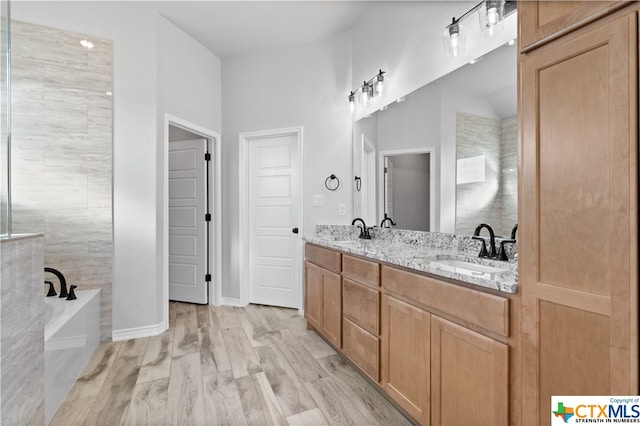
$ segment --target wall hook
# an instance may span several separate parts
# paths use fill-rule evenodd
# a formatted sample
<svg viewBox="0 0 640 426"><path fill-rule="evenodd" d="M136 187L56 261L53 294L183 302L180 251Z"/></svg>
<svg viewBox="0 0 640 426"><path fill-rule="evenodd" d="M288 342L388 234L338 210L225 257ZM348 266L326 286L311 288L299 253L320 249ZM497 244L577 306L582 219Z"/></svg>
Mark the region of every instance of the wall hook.
<svg viewBox="0 0 640 426"><path fill-rule="evenodd" d="M362 181L361 177L357 176L355 176L355 181L356 189L359 193L361 190Z"/></svg>

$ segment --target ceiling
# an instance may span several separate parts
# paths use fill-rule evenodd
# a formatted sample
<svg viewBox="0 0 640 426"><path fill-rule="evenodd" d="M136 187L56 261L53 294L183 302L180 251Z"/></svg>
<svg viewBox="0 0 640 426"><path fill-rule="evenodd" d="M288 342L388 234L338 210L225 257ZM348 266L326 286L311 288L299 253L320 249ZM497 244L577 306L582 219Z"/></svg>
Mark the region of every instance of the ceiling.
<svg viewBox="0 0 640 426"><path fill-rule="evenodd" d="M158 12L199 42L221 59L263 50L281 48L311 42L351 29L365 10L376 2L358 1L138 1L137 6Z"/></svg>

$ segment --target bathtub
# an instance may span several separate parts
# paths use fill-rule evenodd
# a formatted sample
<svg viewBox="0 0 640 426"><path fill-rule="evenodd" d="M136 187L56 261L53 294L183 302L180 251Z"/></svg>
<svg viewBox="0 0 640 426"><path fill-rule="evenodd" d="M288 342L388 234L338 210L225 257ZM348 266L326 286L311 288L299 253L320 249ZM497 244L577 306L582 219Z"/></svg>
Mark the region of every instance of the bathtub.
<svg viewBox="0 0 640 426"><path fill-rule="evenodd" d="M44 335L45 345L45 424L49 423L93 354L100 341L100 289L76 291L77 299L70 301L56 297L49 297L45 299L45 330Z"/></svg>

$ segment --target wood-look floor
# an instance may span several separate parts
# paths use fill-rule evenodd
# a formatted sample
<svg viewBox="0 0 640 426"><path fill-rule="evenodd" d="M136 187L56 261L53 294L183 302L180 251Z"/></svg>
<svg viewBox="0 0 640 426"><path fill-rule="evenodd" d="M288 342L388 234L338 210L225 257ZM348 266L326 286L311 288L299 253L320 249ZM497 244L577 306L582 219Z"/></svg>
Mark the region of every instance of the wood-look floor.
<svg viewBox="0 0 640 426"><path fill-rule="evenodd" d="M409 421L351 366L314 332L306 329L306 322L295 310L253 305L244 308L203 306L171 302L170 307L170 329L162 335L120 342L105 342L101 344L52 421L51 425L192 425L313 425L336 424L359 425L409 425Z"/></svg>

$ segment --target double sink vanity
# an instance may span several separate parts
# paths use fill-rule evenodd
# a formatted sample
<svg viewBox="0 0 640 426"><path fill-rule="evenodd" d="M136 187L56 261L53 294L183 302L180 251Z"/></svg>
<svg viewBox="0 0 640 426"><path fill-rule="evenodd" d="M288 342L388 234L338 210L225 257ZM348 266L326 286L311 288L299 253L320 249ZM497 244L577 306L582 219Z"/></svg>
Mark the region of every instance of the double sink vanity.
<svg viewBox="0 0 640 426"><path fill-rule="evenodd" d="M511 319L510 300L517 291L517 263L513 260L516 248L512 248L508 262L478 258L481 244L470 237L447 234L375 228L371 240L359 239L356 227L317 225L315 237L305 239L305 315L309 327L314 329L358 368L412 418L422 424L508 424L510 323Z"/></svg>

